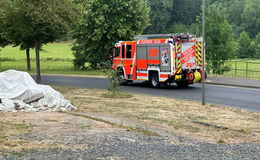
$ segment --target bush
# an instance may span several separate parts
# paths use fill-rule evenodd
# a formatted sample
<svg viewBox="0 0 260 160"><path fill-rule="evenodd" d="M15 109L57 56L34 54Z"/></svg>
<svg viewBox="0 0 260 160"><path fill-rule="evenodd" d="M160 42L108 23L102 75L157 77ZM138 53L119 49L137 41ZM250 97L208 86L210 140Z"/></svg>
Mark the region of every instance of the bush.
<svg viewBox="0 0 260 160"><path fill-rule="evenodd" d="M108 92L109 91L110 91L114 93L118 93L120 90L120 77L118 75L118 71L113 69L109 69L111 70L108 70L107 75L109 82Z"/></svg>
<svg viewBox="0 0 260 160"><path fill-rule="evenodd" d="M108 92L101 95L105 98L130 98L133 96L130 94L119 91L121 90L120 86L120 82L122 82L121 77L119 75L119 70L117 70L111 69L107 71L107 75L109 80L109 83Z"/></svg>

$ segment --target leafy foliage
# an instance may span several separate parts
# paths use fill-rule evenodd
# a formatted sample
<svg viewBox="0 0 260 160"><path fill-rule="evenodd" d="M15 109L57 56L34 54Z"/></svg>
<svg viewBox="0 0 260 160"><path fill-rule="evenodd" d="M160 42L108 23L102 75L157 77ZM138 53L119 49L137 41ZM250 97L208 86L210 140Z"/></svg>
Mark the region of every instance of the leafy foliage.
<svg viewBox="0 0 260 160"><path fill-rule="evenodd" d="M245 30L244 26L242 25L243 23L242 16L242 12L243 14L245 4L245 0L234 0L233 2L226 5L226 7L228 10L228 18L230 23L231 23L234 30L235 35L238 37L239 37L240 33L244 30Z"/></svg>
<svg viewBox="0 0 260 160"><path fill-rule="evenodd" d="M151 25L147 28L144 30L145 34L163 33L165 33L168 27L168 23L169 23L171 19L171 15L173 2L172 0L149 0L148 3L151 9L150 16L151 21Z"/></svg>
<svg viewBox="0 0 260 160"><path fill-rule="evenodd" d="M254 47L252 41L246 32L242 32L240 35L239 42L238 54L237 57L242 58L253 58L255 56L255 52Z"/></svg>
<svg viewBox="0 0 260 160"><path fill-rule="evenodd" d="M0 47L4 47L10 44L10 42L0 36Z"/></svg>
<svg viewBox="0 0 260 160"><path fill-rule="evenodd" d="M21 49L30 47L35 46L36 50L37 60L37 81L40 80L40 72L39 55L40 47L44 44L55 41L57 39L61 38L67 31L69 24L73 22L77 15L77 8L71 0L11 0L13 1L5 0L0 0L1 7L0 10L1 15L0 18L0 25L1 37L11 42L12 44L21 46Z"/></svg>
<svg viewBox="0 0 260 160"><path fill-rule="evenodd" d="M121 90L120 84L122 83L123 79L121 79L122 77L120 75L120 70L117 70L111 69L107 71L107 76L109 81L108 92L107 92L101 95L105 98L111 98L118 99L131 98L132 96L131 94L123 92Z"/></svg>
<svg viewBox="0 0 260 160"><path fill-rule="evenodd" d="M175 24L171 25L170 26L167 30L168 33L191 33L196 35L200 35L201 31L201 25L198 23L194 23L190 25L185 25L181 23L173 23Z"/></svg>
<svg viewBox="0 0 260 160"><path fill-rule="evenodd" d="M1 17L1 22L0 27L2 31L2 37L3 37L17 44L22 43L29 42L34 44L34 40L38 39L43 44L54 41L55 39L59 38L66 33L68 25L72 22L71 15L75 14L74 6L70 0L12 0L14 1L0 0L7 5L1 9L4 13Z"/></svg>
<svg viewBox="0 0 260 160"><path fill-rule="evenodd" d="M76 68L84 68L87 61L94 66L98 63L108 61L112 53L112 48L117 40L131 40L135 35L139 34L148 26L149 22L149 9L145 1L141 0L131 0L127 1L121 0L113 0L109 1L105 0L93 0L88 3L90 4L85 4L85 8L82 19L74 28L73 36L76 40L76 41L72 49L73 49L75 58L74 64Z"/></svg>
<svg viewBox="0 0 260 160"><path fill-rule="evenodd" d="M207 46L206 50L207 54L206 53L206 58L210 60L209 65L210 66L214 68L219 68L223 67L224 61L234 57L235 50L236 46L236 41L235 43L234 37L231 26L228 22L226 16L225 11L223 11L223 7L219 4L214 4L207 8L206 29L206 38ZM215 73L219 70L213 70L214 74ZM219 62L214 62L216 61L221 61Z"/></svg>
<svg viewBox="0 0 260 160"><path fill-rule="evenodd" d="M199 16L201 12L201 8L202 2L201 0L173 0L173 5L172 12L171 23L182 23L185 25L190 25L196 22L196 16Z"/></svg>
<svg viewBox="0 0 260 160"><path fill-rule="evenodd" d="M180 30L184 32L186 32L190 31L190 27L191 25L193 30L194 28L193 24L197 21L196 17L200 15L201 11L201 0L148 0L148 3L151 9L150 16L151 22L151 26L148 27L145 31L145 33L152 34L171 32L177 32Z"/></svg>
<svg viewBox="0 0 260 160"><path fill-rule="evenodd" d="M119 92L120 90L120 78L118 72L118 70L110 69L109 71L108 69L107 75L110 85L109 84L108 90L114 93Z"/></svg>
<svg viewBox="0 0 260 160"><path fill-rule="evenodd" d="M255 36L260 30L260 0L246 0L245 7L242 15L243 25L246 31L249 33L250 37L255 37Z"/></svg>
<svg viewBox="0 0 260 160"><path fill-rule="evenodd" d="M236 56L241 58L246 56L240 52L245 50L251 53L245 57L252 57L257 51L257 40L250 41L248 45L243 44L234 39L234 36L238 37L244 31L246 31L252 39L260 30L259 10L260 4L260 0L209 0L206 7L208 11L206 15L207 19L206 29L207 29L206 39L207 47L207 60L214 61L224 61ZM197 35L201 35L201 0L172 0L171 4L169 0L160 1L156 0L148 0L151 10L151 19L152 25L146 29L146 33L192 33ZM213 62L208 65L217 68L224 68L228 69L228 66L223 66L224 62L214 63ZM161 10L164 13L160 13ZM238 47L243 49L238 49Z"/></svg>
<svg viewBox="0 0 260 160"><path fill-rule="evenodd" d="M254 43L255 50L256 54L255 53L255 58L260 58L260 31L256 36L253 43Z"/></svg>

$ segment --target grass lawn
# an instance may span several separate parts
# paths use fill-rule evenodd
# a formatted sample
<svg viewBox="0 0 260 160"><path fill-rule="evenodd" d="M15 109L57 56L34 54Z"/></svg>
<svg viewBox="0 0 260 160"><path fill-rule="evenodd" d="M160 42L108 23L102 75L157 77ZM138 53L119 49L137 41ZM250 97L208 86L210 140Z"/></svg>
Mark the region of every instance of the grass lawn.
<svg viewBox="0 0 260 160"><path fill-rule="evenodd" d="M224 64L228 66L229 66L231 70L226 72L225 71L223 75L220 76L237 77L252 78L256 78L260 79L260 60L241 60L237 61L229 61Z"/></svg>
<svg viewBox="0 0 260 160"><path fill-rule="evenodd" d="M62 59L72 60L74 58L72 54L71 47L72 43L70 42L62 42L60 43L54 43L48 44L43 46L43 51L41 51L41 59L51 58L53 59L57 58ZM14 47L8 46L4 48L0 51L1 58L8 58L18 60L24 60L26 59L25 52L20 50L19 47ZM32 59L35 59L35 51L31 49L30 51L31 53L31 55L30 55Z"/></svg>
<svg viewBox="0 0 260 160"><path fill-rule="evenodd" d="M202 106L201 103L183 100L179 100L171 98L158 97L139 94L134 94L126 96L119 95L117 98L112 98L107 95L105 90L84 89L72 87L58 86L54 86L54 88L61 92L66 98L72 101L73 105L78 107L77 112L82 113L103 113L135 119L139 121L157 126L160 128L167 128L167 130L191 137L196 139L203 140L215 143L229 143L252 142L260 142L260 114L244 110L228 107L209 104Z"/></svg>
<svg viewBox="0 0 260 160"><path fill-rule="evenodd" d="M41 69L42 73L49 74L66 74L87 75L105 75L105 71L90 71L74 70L73 65L73 60L74 58L72 54L71 47L72 43L70 42L64 42L60 43L56 43L48 44L43 46L43 52L42 50L40 54L41 60ZM14 47L8 46L0 50L0 71L4 71L10 69L14 69L24 71L26 71L26 60L25 51L21 51L20 52L19 47ZM35 73L35 51L31 49L31 69L32 69L31 73Z"/></svg>

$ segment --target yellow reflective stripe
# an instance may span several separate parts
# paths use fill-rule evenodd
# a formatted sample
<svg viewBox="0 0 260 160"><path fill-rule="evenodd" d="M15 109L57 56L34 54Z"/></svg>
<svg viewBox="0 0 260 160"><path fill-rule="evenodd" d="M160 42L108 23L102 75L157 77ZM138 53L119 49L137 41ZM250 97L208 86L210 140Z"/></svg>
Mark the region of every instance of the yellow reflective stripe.
<svg viewBox="0 0 260 160"><path fill-rule="evenodd" d="M180 73L181 71L182 64L181 63L181 58L179 58L178 61L178 68L176 73Z"/></svg>
<svg viewBox="0 0 260 160"><path fill-rule="evenodd" d="M196 50L196 61L199 66L201 66L202 62L202 58L201 49L202 44L199 42L197 42L195 46Z"/></svg>
<svg viewBox="0 0 260 160"><path fill-rule="evenodd" d="M177 69L175 73L176 74L181 73L181 69L182 65L181 63L182 61L181 56L179 59L178 57L177 65ZM177 46L177 53L181 53L181 43L178 43Z"/></svg>
<svg viewBox="0 0 260 160"><path fill-rule="evenodd" d="M176 72L176 74L181 73L181 68L178 68Z"/></svg>
<svg viewBox="0 0 260 160"><path fill-rule="evenodd" d="M181 47L180 42L177 46L177 52L180 53L181 53Z"/></svg>
<svg viewBox="0 0 260 160"><path fill-rule="evenodd" d="M181 64L181 59L178 59L178 66L182 65Z"/></svg>

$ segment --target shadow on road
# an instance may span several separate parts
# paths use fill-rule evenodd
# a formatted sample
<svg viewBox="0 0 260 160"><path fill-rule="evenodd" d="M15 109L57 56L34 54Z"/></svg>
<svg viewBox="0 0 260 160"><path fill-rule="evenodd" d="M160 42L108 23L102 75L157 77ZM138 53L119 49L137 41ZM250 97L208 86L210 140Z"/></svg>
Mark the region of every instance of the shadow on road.
<svg viewBox="0 0 260 160"><path fill-rule="evenodd" d="M200 90L200 87L197 85L191 85L185 88L178 87L176 84L166 85L168 86L164 85L161 85L160 88L151 88L148 84L141 82L133 82L135 83L131 83L122 85L124 87L129 87L144 88L158 90L158 89L165 90L186 90L184 91L191 90Z"/></svg>

